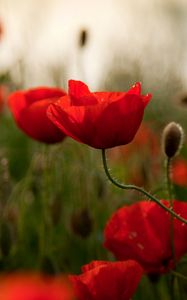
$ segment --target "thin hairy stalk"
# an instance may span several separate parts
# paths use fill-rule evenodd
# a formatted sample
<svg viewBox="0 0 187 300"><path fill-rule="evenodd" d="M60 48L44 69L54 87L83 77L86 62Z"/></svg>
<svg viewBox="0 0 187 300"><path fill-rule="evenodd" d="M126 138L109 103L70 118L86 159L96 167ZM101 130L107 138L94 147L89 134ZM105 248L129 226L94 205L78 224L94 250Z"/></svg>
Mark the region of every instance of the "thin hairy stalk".
<svg viewBox="0 0 187 300"><path fill-rule="evenodd" d="M169 157L167 157L166 160L166 179L168 195L169 203L169 207L173 210L174 201L173 200L173 188L172 183L170 178L171 164L172 159ZM174 265L173 269L175 270L176 268L176 256L175 251L174 234L174 219L173 215L170 215L170 234L171 248ZM176 272L171 272L171 289L173 297L174 300L176 299L180 299L180 291L178 283L178 278L175 273Z"/></svg>
<svg viewBox="0 0 187 300"><path fill-rule="evenodd" d="M128 185L121 183L120 183L113 178L110 173L107 164L106 153L106 149L102 149L102 156L103 166L106 174L109 180L116 186L122 189L129 190L135 190L142 193L143 194L151 200L155 202L166 211L175 217L182 222L182 223L187 224L187 220L180 216L174 211L169 207L168 207L161 202L160 201L159 199L152 195L148 192L142 188L132 184Z"/></svg>
<svg viewBox="0 0 187 300"><path fill-rule="evenodd" d="M167 157L166 164L166 177L167 185L169 204L170 209L174 210L173 209L174 202L173 199L173 189L172 184L170 178L171 160L171 158ZM174 270L176 266L175 243L174 245L174 217L175 216L171 215L170 222L171 226L170 227L170 233L171 241L172 255L174 263Z"/></svg>
<svg viewBox="0 0 187 300"><path fill-rule="evenodd" d="M174 196L173 187L172 183L170 179L171 167L171 162L172 162L171 158L167 157L166 162L166 181L168 194L168 198L170 201L170 205L173 209L173 200Z"/></svg>

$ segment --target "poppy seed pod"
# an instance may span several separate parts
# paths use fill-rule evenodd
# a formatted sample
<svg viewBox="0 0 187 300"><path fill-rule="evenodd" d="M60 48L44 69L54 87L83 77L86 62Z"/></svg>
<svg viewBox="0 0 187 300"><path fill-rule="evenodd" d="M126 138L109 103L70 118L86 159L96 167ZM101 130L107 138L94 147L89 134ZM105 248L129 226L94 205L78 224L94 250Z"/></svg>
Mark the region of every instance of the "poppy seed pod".
<svg viewBox="0 0 187 300"><path fill-rule="evenodd" d="M183 143L184 135L183 128L178 124L174 122L171 122L164 128L162 136L162 144L165 155L169 158L171 158L175 156L180 150Z"/></svg>

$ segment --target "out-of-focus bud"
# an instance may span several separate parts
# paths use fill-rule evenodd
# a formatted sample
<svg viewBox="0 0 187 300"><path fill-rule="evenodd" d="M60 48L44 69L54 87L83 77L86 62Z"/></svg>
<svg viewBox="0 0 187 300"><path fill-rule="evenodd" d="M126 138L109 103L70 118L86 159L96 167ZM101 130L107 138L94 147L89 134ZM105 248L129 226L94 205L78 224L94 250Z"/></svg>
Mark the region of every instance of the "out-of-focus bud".
<svg viewBox="0 0 187 300"><path fill-rule="evenodd" d="M88 33L86 29L82 29L80 33L79 40L79 45L81 48L85 46L87 42L88 38Z"/></svg>
<svg viewBox="0 0 187 300"><path fill-rule="evenodd" d="M73 232L77 235L83 238L87 238L90 234L92 232L93 226L93 221L87 208L84 208L80 210L73 213L71 219L71 227Z"/></svg>
<svg viewBox="0 0 187 300"><path fill-rule="evenodd" d="M174 122L170 122L164 129L163 131L162 138L162 144L163 150L165 154L168 158L172 158L176 155L177 155L180 150L183 143L184 138L184 134L183 129L180 125Z"/></svg>

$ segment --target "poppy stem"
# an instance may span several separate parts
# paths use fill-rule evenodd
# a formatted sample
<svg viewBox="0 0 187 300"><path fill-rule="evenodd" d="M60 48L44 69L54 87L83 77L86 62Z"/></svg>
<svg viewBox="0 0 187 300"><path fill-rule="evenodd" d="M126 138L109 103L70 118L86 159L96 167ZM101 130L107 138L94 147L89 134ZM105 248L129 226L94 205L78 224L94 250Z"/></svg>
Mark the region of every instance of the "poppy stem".
<svg viewBox="0 0 187 300"><path fill-rule="evenodd" d="M166 211L172 215L174 217L175 217L182 222L182 223L187 224L187 220L180 216L174 211L170 208L164 205L159 199L152 195L148 192L142 188L132 184L128 185L121 183L114 179L111 175L108 168L106 154L106 149L102 149L102 157L103 165L106 175L108 178L113 184L119 188L127 190L135 190L140 192L150 199L155 202Z"/></svg>
<svg viewBox="0 0 187 300"><path fill-rule="evenodd" d="M175 240L174 223L174 219L173 215L170 215L170 232L171 248L174 265L173 272L171 272L171 286L172 296L174 300L180 299L180 291L179 287L178 278L176 274L178 274L179 273L175 272L176 266L175 244ZM172 158L167 156L166 159L166 178L168 194L169 202L169 208L173 210L174 201L173 200L174 196L172 183L170 177L171 172L171 168Z"/></svg>
<svg viewBox="0 0 187 300"><path fill-rule="evenodd" d="M170 178L171 167L171 163L172 161L170 157L167 157L166 162L166 173L167 187L169 199L169 204L170 202L169 208L173 210L173 203L174 205L173 198L173 187ZM174 234L174 217L172 214L170 220L171 225L170 230L171 242L172 254L174 262L174 270L176 267L176 258L175 251Z"/></svg>
<svg viewBox="0 0 187 300"><path fill-rule="evenodd" d="M168 197L169 200L170 198L170 206L173 207L173 199L174 197L173 186L171 182L170 176L171 172L171 162L172 162L171 158L167 157L166 162L166 179L168 194L169 199Z"/></svg>

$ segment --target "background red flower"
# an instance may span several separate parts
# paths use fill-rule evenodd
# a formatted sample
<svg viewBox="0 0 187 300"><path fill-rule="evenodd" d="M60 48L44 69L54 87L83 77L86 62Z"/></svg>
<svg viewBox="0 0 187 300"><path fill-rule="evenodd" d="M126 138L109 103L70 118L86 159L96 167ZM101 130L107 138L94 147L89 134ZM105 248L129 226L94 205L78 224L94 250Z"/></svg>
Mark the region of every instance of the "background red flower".
<svg viewBox="0 0 187 300"><path fill-rule="evenodd" d="M183 187L187 187L187 161L183 159L178 159L174 161L172 165L172 169L171 178L173 182L174 183L178 185Z"/></svg>
<svg viewBox="0 0 187 300"><path fill-rule="evenodd" d="M109 148L130 143L133 139L141 123L145 108L151 97L151 95L142 96L140 83L138 83L127 92L99 92L91 93L86 85L79 81L69 80L69 91L68 96L63 98L49 106L48 113L49 118L54 122L54 124L69 136L78 141L87 144L92 147L101 149L105 148Z"/></svg>
<svg viewBox="0 0 187 300"><path fill-rule="evenodd" d="M142 269L140 265L136 262L132 260L120 262L94 261L87 265L82 268L83 274L79 275L74 275L70 276L73 285L77 296L79 300L105 300L103 299L112 300L127 300L131 298L134 293L141 278L142 274Z"/></svg>
<svg viewBox="0 0 187 300"><path fill-rule="evenodd" d="M136 135L132 143L124 146L112 148L107 152L107 156L110 162L112 168L115 172L119 172L120 175L116 175L117 177L120 176L124 182L130 182L138 186L144 186L144 188L149 189L160 180L160 150L158 137L155 132L150 123L142 122Z"/></svg>
<svg viewBox="0 0 187 300"><path fill-rule="evenodd" d="M64 276L53 277L51 276L41 276L38 274L20 273L12 274L0 277L0 300L74 300L74 294L70 283L68 279Z"/></svg>
<svg viewBox="0 0 187 300"><path fill-rule="evenodd" d="M63 140L65 136L63 132L58 129L47 117L46 112L47 109L50 104L66 94L63 90L56 88L52 88L43 87L22 91L17 91L13 93L9 96L9 105L10 109L19 128L32 138L42 142L49 143L54 143L59 142Z"/></svg>
<svg viewBox="0 0 187 300"><path fill-rule="evenodd" d="M171 218L169 213L153 202L141 201L141 202L128 206L123 207L114 213L106 225L104 234L105 238L104 244L106 248L113 252L117 259L121 260L130 259L134 259L140 263L147 273L161 273L166 272L174 266L171 243ZM174 239L176 260L178 261L187 251L187 226L174 218ZM178 201L174 201L174 210L179 214L185 218L187 218L187 203ZM165 205L169 205L166 200L162 200Z"/></svg>

